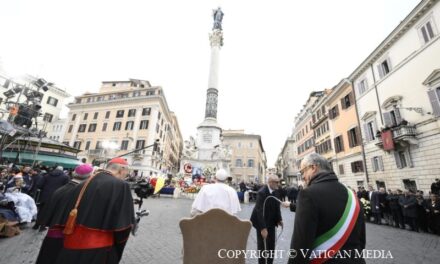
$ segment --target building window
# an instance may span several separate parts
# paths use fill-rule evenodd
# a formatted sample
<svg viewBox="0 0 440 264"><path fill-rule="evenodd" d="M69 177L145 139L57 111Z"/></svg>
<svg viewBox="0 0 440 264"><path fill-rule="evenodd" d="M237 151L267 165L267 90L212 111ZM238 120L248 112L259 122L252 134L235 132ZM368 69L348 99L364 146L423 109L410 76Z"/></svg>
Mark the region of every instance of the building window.
<svg viewBox="0 0 440 264"><path fill-rule="evenodd" d="M354 105L354 100L353 93L351 92L345 96L341 99L341 103L342 109L346 109L353 105Z"/></svg>
<svg viewBox="0 0 440 264"><path fill-rule="evenodd" d="M73 125L70 125L68 131L68 133L71 133L73 128Z"/></svg>
<svg viewBox="0 0 440 264"><path fill-rule="evenodd" d="M52 122L53 116L52 114L46 113L45 114L43 118L43 121L50 122Z"/></svg>
<svg viewBox="0 0 440 264"><path fill-rule="evenodd" d="M399 109L396 108L388 112L384 112L383 114L385 126L389 128L394 127L400 124L402 120Z"/></svg>
<svg viewBox="0 0 440 264"><path fill-rule="evenodd" d="M102 96L98 96L97 98L97 102L103 101L104 97Z"/></svg>
<svg viewBox="0 0 440 264"><path fill-rule="evenodd" d="M364 127L365 137L367 142L374 140L375 140L376 136L375 130L376 132L375 126L375 122L373 120L368 122L363 125Z"/></svg>
<svg viewBox="0 0 440 264"><path fill-rule="evenodd" d="M51 105L56 107L58 103L58 100L56 98L49 96L47 102L47 104Z"/></svg>
<svg viewBox="0 0 440 264"><path fill-rule="evenodd" d="M344 167L341 163L339 166L339 174L342 175L344 174Z"/></svg>
<svg viewBox="0 0 440 264"><path fill-rule="evenodd" d="M144 129L148 129L149 120L142 120L140 123L140 128L139 128L140 130Z"/></svg>
<svg viewBox="0 0 440 264"><path fill-rule="evenodd" d="M413 167L413 166L409 150L407 148L406 150L396 151L394 151L394 155L397 168L400 169L407 167Z"/></svg>
<svg viewBox="0 0 440 264"><path fill-rule="evenodd" d="M107 127L107 123L103 123L102 131L106 131Z"/></svg>
<svg viewBox="0 0 440 264"><path fill-rule="evenodd" d="M122 118L124 115L124 110L118 110L116 114L116 118Z"/></svg>
<svg viewBox="0 0 440 264"><path fill-rule="evenodd" d="M73 148L80 149L81 149L81 142L79 141L75 141L73 147Z"/></svg>
<svg viewBox="0 0 440 264"><path fill-rule="evenodd" d="M158 112L158 120L160 120L161 116L161 112Z"/></svg>
<svg viewBox="0 0 440 264"><path fill-rule="evenodd" d="M88 113L85 113L83 117L83 120L87 120L88 116Z"/></svg>
<svg viewBox="0 0 440 264"><path fill-rule="evenodd" d="M364 170L363 166L363 162L361 161L356 161L351 163L351 168L353 173L363 172Z"/></svg>
<svg viewBox="0 0 440 264"><path fill-rule="evenodd" d="M358 84L358 89L359 95L362 95L368 88L367 80L366 79L362 79Z"/></svg>
<svg viewBox="0 0 440 264"><path fill-rule="evenodd" d="M133 130L134 125L134 121L127 121L126 123L125 130Z"/></svg>
<svg viewBox="0 0 440 264"><path fill-rule="evenodd" d="M97 123L96 125L96 123L94 124L90 124L89 127L88 132L95 132L96 130Z"/></svg>
<svg viewBox="0 0 440 264"><path fill-rule="evenodd" d="M347 132L347 133L349 141L349 147L352 148L360 145L361 140L360 136L360 132L358 127L356 127L351 129Z"/></svg>
<svg viewBox="0 0 440 264"><path fill-rule="evenodd" d="M403 179L404 188L407 190L410 190L414 192L414 194L417 190L417 185L415 181L416 180L408 179Z"/></svg>
<svg viewBox="0 0 440 264"><path fill-rule="evenodd" d="M98 149L102 149L102 142L101 141L97 141L96 143L96 147L94 148Z"/></svg>
<svg viewBox="0 0 440 264"><path fill-rule="evenodd" d="M372 164L372 168L373 172L379 171L383 171L384 170L382 157L380 156L376 156L371 159Z"/></svg>
<svg viewBox="0 0 440 264"><path fill-rule="evenodd" d="M155 91L153 90L151 91L147 91L146 94L148 96L156 94L155 93Z"/></svg>
<svg viewBox="0 0 440 264"><path fill-rule="evenodd" d="M145 140L137 140L136 143L136 149L140 149L144 148L145 142Z"/></svg>
<svg viewBox="0 0 440 264"><path fill-rule="evenodd" d="M249 144L250 149L251 148L253 148L253 143L251 141Z"/></svg>
<svg viewBox="0 0 440 264"><path fill-rule="evenodd" d="M143 108L142 112L142 116L150 115L151 111L151 108L147 107L149 108Z"/></svg>
<svg viewBox="0 0 440 264"><path fill-rule="evenodd" d="M337 153L344 151L344 149L343 138L341 134L340 136L339 136L334 139L335 151Z"/></svg>
<svg viewBox="0 0 440 264"><path fill-rule="evenodd" d="M120 151L121 150L127 150L128 148L129 141L127 140L122 140L121 145Z"/></svg>
<svg viewBox="0 0 440 264"><path fill-rule="evenodd" d="M75 121L76 117L76 114L73 114L72 117L72 121Z"/></svg>
<svg viewBox="0 0 440 264"><path fill-rule="evenodd" d="M242 160L241 159L237 159L235 163L235 166L238 167L242 167Z"/></svg>
<svg viewBox="0 0 440 264"><path fill-rule="evenodd" d="M390 59L388 58L384 60L377 65L379 74L379 77L382 78L386 76L391 70L391 66Z"/></svg>
<svg viewBox="0 0 440 264"><path fill-rule="evenodd" d="M92 141L87 141L85 146L85 150L89 150L91 142Z"/></svg>
<svg viewBox="0 0 440 264"><path fill-rule="evenodd" d="M121 128L121 122L115 122L113 127L113 131L119 131Z"/></svg>
<svg viewBox="0 0 440 264"><path fill-rule="evenodd" d="M98 114L100 113L96 112L95 111L93 119L96 120L98 118Z"/></svg>
<svg viewBox="0 0 440 264"><path fill-rule="evenodd" d="M107 111L105 117L107 120L110 116L110 111Z"/></svg>
<svg viewBox="0 0 440 264"><path fill-rule="evenodd" d="M134 117L136 114L136 109L130 109L128 112L128 117Z"/></svg>
<svg viewBox="0 0 440 264"><path fill-rule="evenodd" d="M423 26L422 25L419 29L421 37L422 37L425 44L432 40L435 36L436 34L434 29L432 20L428 20Z"/></svg>
<svg viewBox="0 0 440 264"><path fill-rule="evenodd" d="M253 168L254 166L254 160L253 159L249 159L248 162L248 166L247 164L248 167Z"/></svg>
<svg viewBox="0 0 440 264"><path fill-rule="evenodd" d="M339 116L339 112L338 105L336 105L330 109L329 112L329 118L332 119L337 118L335 117Z"/></svg>
<svg viewBox="0 0 440 264"><path fill-rule="evenodd" d="M86 128L86 124L81 124L78 129L78 132L85 132Z"/></svg>

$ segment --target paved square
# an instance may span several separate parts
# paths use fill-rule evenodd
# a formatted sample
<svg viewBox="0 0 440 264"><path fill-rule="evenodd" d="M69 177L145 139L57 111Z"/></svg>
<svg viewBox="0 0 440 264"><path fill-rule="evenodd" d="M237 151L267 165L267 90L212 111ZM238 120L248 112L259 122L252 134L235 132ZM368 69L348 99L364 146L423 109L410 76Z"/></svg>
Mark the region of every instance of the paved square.
<svg viewBox="0 0 440 264"><path fill-rule="evenodd" d="M143 206L151 211L150 216L143 218L136 237L130 238L123 256L121 263L128 264L153 263L162 264L175 264L182 263L182 239L178 223L181 218L188 217L192 200L186 199L174 199L166 197L147 199ZM382 226L367 224L367 249L386 250L391 252L393 259L368 259L366 263L438 263L440 256L440 237L429 234L418 233ZM0 240L0 250L1 254L0 263L16 264L21 263L34 263L42 240L45 234L29 229L23 231L21 235L11 238ZM277 244L277 249L288 250L293 229L294 214L287 209L282 209L282 213L285 227ZM242 210L238 217L249 220L254 204L242 204ZM256 231L252 228L248 243L248 249L256 249ZM288 259L277 259L275 263L286 263ZM256 259L249 259L247 263L252 264L257 263Z"/></svg>

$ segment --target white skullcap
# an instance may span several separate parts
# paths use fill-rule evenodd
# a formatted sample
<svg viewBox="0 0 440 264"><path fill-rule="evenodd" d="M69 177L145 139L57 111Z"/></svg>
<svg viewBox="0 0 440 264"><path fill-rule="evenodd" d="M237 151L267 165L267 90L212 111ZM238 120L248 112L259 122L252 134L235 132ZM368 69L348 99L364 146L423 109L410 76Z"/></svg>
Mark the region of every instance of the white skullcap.
<svg viewBox="0 0 440 264"><path fill-rule="evenodd" d="M228 178L229 175L228 175L227 171L223 169L219 169L218 171L217 169L216 175L217 176L215 176L217 180L224 181Z"/></svg>

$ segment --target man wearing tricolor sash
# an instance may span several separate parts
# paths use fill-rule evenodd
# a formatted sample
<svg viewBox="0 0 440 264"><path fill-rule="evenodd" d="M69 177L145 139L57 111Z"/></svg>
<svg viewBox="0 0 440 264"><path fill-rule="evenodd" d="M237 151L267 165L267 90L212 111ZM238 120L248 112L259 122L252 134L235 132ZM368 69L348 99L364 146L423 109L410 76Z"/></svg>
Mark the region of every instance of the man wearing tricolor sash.
<svg viewBox="0 0 440 264"><path fill-rule="evenodd" d="M362 256L362 252L365 247L365 226L362 209L358 199L353 191L349 189L339 182L328 161L318 154L313 153L306 156L301 163L300 171L306 184L306 188L299 193L296 209L294 228L291 244L291 250L297 254L292 254L288 263L366 263Z"/></svg>

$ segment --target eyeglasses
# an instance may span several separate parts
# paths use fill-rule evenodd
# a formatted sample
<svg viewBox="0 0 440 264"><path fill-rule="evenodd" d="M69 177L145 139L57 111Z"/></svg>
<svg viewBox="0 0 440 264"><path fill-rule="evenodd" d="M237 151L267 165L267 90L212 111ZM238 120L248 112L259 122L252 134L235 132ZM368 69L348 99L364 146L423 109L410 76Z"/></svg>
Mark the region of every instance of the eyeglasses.
<svg viewBox="0 0 440 264"><path fill-rule="evenodd" d="M305 167L299 171L302 176L306 170L307 169L311 167L311 166L315 166L313 165L309 165Z"/></svg>

